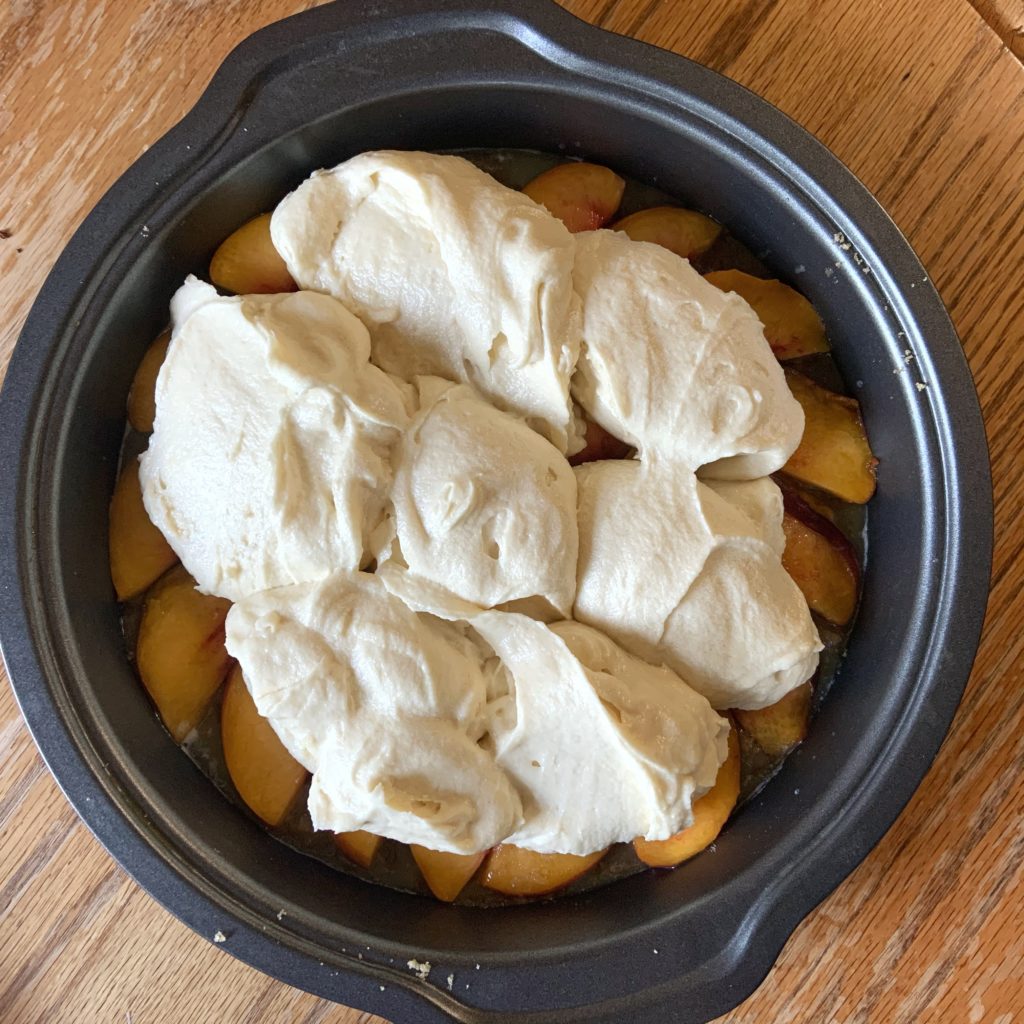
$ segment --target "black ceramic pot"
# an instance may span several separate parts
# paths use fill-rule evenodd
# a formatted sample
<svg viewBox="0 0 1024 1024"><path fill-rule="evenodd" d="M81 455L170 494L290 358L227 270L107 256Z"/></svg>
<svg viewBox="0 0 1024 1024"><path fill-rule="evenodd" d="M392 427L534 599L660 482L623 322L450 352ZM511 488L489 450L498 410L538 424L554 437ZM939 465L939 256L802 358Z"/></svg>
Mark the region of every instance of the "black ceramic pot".
<svg viewBox="0 0 1024 1024"><path fill-rule="evenodd" d="M545 0L386 2L324 6L258 32L230 56L194 110L123 175L79 229L49 277L24 328L0 399L0 453L11 488L0 492L0 620L4 654L21 707L44 756L72 803L107 848L155 898L202 935L226 935L222 948L292 985L403 1022L698 1022L716 1016L745 998L764 977L793 928L863 858L892 822L930 765L958 703L975 653L987 592L991 542L990 478L981 417L965 360L944 309L908 244L863 187L820 145L768 104L710 71L667 53L586 26ZM712 852L671 873L648 872L576 898L498 910L455 908L359 882L283 847L221 797L165 733L126 661L107 561L107 515L131 378L147 341L162 327L170 295L188 272L203 273L214 245L244 219L269 207L311 171L373 147L445 149L470 146L525 147L583 155L650 182L712 214L808 295L828 323L838 364L860 400L881 468L870 512L863 606L844 665L808 740L761 795L734 818ZM432 966L424 981L406 965L413 959Z"/></svg>

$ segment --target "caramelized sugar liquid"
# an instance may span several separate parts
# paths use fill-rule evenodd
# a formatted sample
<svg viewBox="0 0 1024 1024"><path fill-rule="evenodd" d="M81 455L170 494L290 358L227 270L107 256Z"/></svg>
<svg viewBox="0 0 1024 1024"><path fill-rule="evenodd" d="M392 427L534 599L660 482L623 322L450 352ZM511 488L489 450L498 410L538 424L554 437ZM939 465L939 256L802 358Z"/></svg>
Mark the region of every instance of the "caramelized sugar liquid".
<svg viewBox="0 0 1024 1024"><path fill-rule="evenodd" d="M363 869L346 858L337 850L330 833L314 831L306 808L308 785L300 793L283 825L270 830L280 841L345 873L400 890L425 894L432 899L406 845L385 839L369 869ZM182 745L182 749L217 788L245 814L251 814L236 793L225 765L220 736L220 700L214 700L201 723ZM473 150L459 152L503 183L517 189L548 168L561 161L559 157L527 150ZM692 262L699 273L736 268L759 277L773 277L766 265L749 249L725 230L707 253ZM628 843L615 845L594 868L553 897L588 891L646 869ZM741 729L742 779L737 814L742 813L742 805L767 785L785 760L767 756ZM824 647L815 686L814 711L829 691L843 656L851 627L840 629L815 616ZM814 498L833 512L837 525L852 543L863 566L865 508L849 504L817 490ZM830 354L818 354L794 360L788 364L833 390L846 393L847 389ZM628 178L618 217L657 205L680 205L664 192ZM495 906L524 901L494 893L473 880L455 901L464 906ZM122 620L128 658L133 662L142 604L141 596L124 604ZM129 429L122 451L122 463L145 450L148 438Z"/></svg>

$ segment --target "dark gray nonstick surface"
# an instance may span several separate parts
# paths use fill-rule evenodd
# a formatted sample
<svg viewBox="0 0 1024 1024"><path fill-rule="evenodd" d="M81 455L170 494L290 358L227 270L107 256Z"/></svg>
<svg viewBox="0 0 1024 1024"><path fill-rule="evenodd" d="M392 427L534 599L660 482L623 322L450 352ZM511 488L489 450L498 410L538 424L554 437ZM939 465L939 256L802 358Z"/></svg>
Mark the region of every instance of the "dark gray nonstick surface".
<svg viewBox="0 0 1024 1024"><path fill-rule="evenodd" d="M961 695L973 659L985 605L991 547L991 491L980 411L958 341L921 264L874 200L827 151L773 108L724 78L670 54L590 28L545 1L389 3L324 6L262 30L232 54L192 113L130 168L79 229L46 282L18 343L0 399L0 457L16 485L0 494L0 637L15 691L40 749L68 797L107 848L153 896L204 936L224 932L226 950L287 982L401 1022L700 1022L721 1014L748 995L767 972L794 926L857 864L890 825L932 761ZM880 468L878 494L870 506L864 600L845 663L811 735L765 792L736 816L711 852L674 872L648 872L576 898L497 910L458 908L364 884L283 847L221 797L164 732L125 658L107 560L106 520L131 377L147 342L162 326L170 296L188 272L204 273L212 248L245 218L263 210L312 170L373 147L447 149L473 146L531 148L586 156L648 182L711 213L809 297L828 322L839 366L861 402ZM431 963L426 982L406 966L410 959Z"/></svg>

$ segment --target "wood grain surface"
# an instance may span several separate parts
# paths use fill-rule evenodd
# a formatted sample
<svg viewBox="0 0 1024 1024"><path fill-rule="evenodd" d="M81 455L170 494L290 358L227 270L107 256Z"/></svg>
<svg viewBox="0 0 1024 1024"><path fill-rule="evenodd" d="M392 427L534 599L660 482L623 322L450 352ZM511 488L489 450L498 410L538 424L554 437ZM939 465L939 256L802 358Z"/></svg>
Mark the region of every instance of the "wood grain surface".
<svg viewBox="0 0 1024 1024"><path fill-rule="evenodd" d="M975 671L950 736L916 797L865 863L797 929L763 987L722 1021L737 1024L768 1022L952 1022L1004 1024L1024 1020L1024 671L1024 459L1020 447L1024 406L1024 69L1018 59L1024 15L1015 0L801 0L571 0L565 5L587 20L698 59L752 88L815 133L868 184L911 240L951 310L975 375L986 415L993 460L997 523L996 559L987 625ZM0 8L0 374L43 277L76 226L112 181L193 103L225 54L249 31L309 5L291 0L7 0ZM368 1024L379 1019L318 1000L258 974L177 923L124 875L81 825L38 757L7 686L0 686L0 1022L203 1022Z"/></svg>

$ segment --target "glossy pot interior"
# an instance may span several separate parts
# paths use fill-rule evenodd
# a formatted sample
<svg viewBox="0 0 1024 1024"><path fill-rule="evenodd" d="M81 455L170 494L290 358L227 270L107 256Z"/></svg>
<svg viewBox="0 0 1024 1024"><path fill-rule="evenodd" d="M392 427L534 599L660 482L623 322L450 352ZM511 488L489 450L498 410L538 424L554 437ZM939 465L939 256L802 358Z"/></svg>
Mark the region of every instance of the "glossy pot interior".
<svg viewBox="0 0 1024 1024"><path fill-rule="evenodd" d="M40 747L72 802L115 856L167 907L208 937L222 930L225 949L294 984L400 1021L703 1021L727 1010L757 986L795 924L857 864L892 821L933 758L966 681L984 608L991 519L987 463L977 404L956 337L916 258L873 200L820 146L767 105L725 80L678 58L590 29L545 2L474 5L450 0L425 13L414 3L375 4L376 17L361 20L351 4L330 5L264 30L233 54L196 110L130 170L83 225L47 282L18 346L0 404L2 458L18 470L18 487L1 498L3 578L20 582L1 597L4 652L19 699ZM169 297L188 272L204 274L214 245L243 220L270 207L312 170L374 147L444 149L476 146L526 147L586 156L661 188L725 223L781 276L797 285L824 314L839 366L860 400L880 466L878 495L871 504L863 606L846 661L810 737L765 792L732 821L713 850L673 873L648 872L579 898L498 910L454 908L364 884L286 849L221 797L164 732L125 658L107 562L106 519L132 374L148 342L165 323ZM410 958L432 964L425 982L406 967Z"/></svg>

